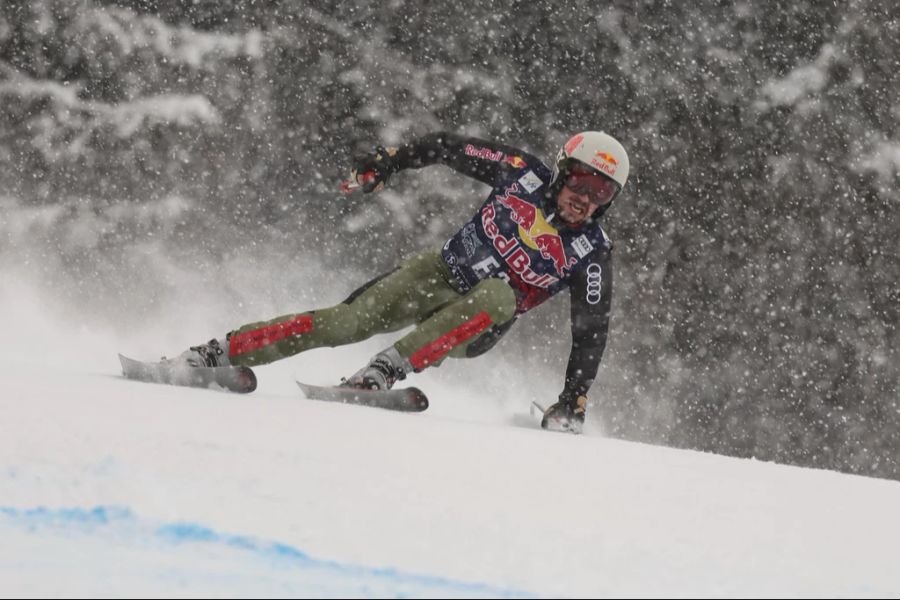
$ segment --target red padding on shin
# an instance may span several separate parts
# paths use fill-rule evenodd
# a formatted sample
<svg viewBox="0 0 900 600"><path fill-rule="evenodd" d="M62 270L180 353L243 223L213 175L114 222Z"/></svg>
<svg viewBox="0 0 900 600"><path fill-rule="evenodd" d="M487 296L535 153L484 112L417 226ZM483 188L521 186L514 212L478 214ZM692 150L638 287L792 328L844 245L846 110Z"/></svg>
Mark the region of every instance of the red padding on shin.
<svg viewBox="0 0 900 600"><path fill-rule="evenodd" d="M483 311L471 319L414 352L410 358L410 362L417 371L425 368L441 359L455 347L463 343L487 329L491 325L492 320L488 313Z"/></svg>
<svg viewBox="0 0 900 600"><path fill-rule="evenodd" d="M289 320L242 333L230 335L229 353L231 357L246 353L275 343L285 338L309 332L313 329L312 316L308 315L301 315Z"/></svg>

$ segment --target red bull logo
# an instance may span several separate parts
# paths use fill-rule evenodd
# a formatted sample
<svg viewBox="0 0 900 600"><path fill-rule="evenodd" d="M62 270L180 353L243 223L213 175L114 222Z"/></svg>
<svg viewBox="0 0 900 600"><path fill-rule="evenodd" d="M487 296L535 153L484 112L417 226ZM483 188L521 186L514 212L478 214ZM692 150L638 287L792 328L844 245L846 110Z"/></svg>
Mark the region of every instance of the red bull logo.
<svg viewBox="0 0 900 600"><path fill-rule="evenodd" d="M591 160L591 165L593 166L602 172L607 174L611 176L615 175L617 168L618 167L614 164L599 160L596 157Z"/></svg>
<svg viewBox="0 0 900 600"><path fill-rule="evenodd" d="M504 160L509 164L516 168L524 168L527 164L520 156L514 155L507 155Z"/></svg>
<svg viewBox="0 0 900 600"><path fill-rule="evenodd" d="M604 161L614 166L618 166L618 160L612 155L608 153L601 151L597 151L596 156L600 158Z"/></svg>
<svg viewBox="0 0 900 600"><path fill-rule="evenodd" d="M496 162L500 161L504 157L504 153L500 151L494 151L487 147L477 148L471 144L467 144L464 150L465 153L469 156L490 160Z"/></svg>
<svg viewBox="0 0 900 600"><path fill-rule="evenodd" d="M548 274L538 274L531 267L531 259L516 237L507 238L501 231L495 220L497 213L496 205L491 201L482 209L481 218L485 233L491 241L494 248L506 262L511 272L528 285L540 288L547 288L560 280ZM517 184L512 184L502 198L509 203L500 203L510 209L511 218L518 223L528 224L536 221L537 209L510 193L519 189ZM518 227L521 232L522 225Z"/></svg>
<svg viewBox="0 0 900 600"><path fill-rule="evenodd" d="M602 172L611 176L615 175L619 163L617 159L608 153L601 151L597 151L594 158L591 160L591 164Z"/></svg>
<svg viewBox="0 0 900 600"><path fill-rule="evenodd" d="M505 194L496 197L498 201L509 209L511 219L522 228L529 231L534 225L537 219L538 210L536 206L511 193L518 190L518 185L515 184L507 189Z"/></svg>
<svg viewBox="0 0 900 600"><path fill-rule="evenodd" d="M564 270L570 268L577 263L577 258L567 259L565 252L565 248L558 231L546 221L543 212L537 207L516 196L512 192L519 188L515 185L510 187L504 195L497 196L497 200L510 210L510 217L518 226L519 237L524 244L531 248L540 252L542 258L552 261L558 276L564 276ZM527 259L527 254L523 253ZM508 259L508 263L513 266Z"/></svg>
<svg viewBox="0 0 900 600"><path fill-rule="evenodd" d="M569 269L577 263L577 258L566 259L564 245L558 233L550 233L543 231L535 233L534 229L527 233L521 232L523 240L530 246L527 241L531 240L535 248L539 250L543 258L548 259L552 261L557 272L560 276L564 276L564 269ZM548 224L547 227L553 229Z"/></svg>

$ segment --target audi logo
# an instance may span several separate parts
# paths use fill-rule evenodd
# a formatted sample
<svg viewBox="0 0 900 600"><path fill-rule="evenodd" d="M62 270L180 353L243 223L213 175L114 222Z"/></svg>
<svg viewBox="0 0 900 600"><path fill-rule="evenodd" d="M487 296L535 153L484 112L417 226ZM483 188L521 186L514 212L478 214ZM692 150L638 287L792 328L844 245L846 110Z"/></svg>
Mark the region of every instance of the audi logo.
<svg viewBox="0 0 900 600"><path fill-rule="evenodd" d="M600 301L601 297L601 281L602 269L598 263L590 263L587 268L587 288L586 299L589 304L594 305Z"/></svg>

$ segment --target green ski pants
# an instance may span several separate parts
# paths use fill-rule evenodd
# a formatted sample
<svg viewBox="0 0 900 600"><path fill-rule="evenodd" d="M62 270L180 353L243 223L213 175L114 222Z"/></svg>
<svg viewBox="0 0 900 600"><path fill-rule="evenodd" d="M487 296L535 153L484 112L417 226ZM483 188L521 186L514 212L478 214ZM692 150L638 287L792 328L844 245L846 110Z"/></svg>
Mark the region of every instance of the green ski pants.
<svg viewBox="0 0 900 600"><path fill-rule="evenodd" d="M417 326L393 345L401 355L409 361L417 372L448 357L464 357L466 347L494 324L502 324L513 318L516 308L515 293L506 281L496 278L482 280L466 294L460 294L452 285L452 274L438 251L426 251L407 260L396 270L363 288L342 303L328 308L281 316L271 320L246 324L228 334L229 359L232 364L251 366L265 364L315 348L332 347L359 342L377 334L397 331L411 325Z"/></svg>

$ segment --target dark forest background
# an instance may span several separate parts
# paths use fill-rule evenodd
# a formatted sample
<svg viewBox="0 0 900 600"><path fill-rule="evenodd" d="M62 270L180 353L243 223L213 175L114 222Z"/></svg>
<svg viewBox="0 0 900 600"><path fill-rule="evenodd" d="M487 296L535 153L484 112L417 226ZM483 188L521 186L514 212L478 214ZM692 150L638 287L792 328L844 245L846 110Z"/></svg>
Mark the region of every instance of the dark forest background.
<svg viewBox="0 0 900 600"><path fill-rule="evenodd" d="M485 189L442 168L399 174L380 196L342 198L336 191L353 153L444 129L500 140L550 159L570 133L599 128L619 137L630 152L633 174L625 194L604 221L617 250L613 329L600 377L592 390L593 414L610 436L900 480L899 322L900 318L900 190L900 5L890 0L748 2L700 0L693 2L484 1L471 6L406 0L336 2L169 0L2 0L0 13L0 255L21 256L26 242L35 261L55 261L72 300L101 308L135 301L128 285L142 276L129 268L127 249L152 235L194 257L223 261L237 249L265 245L336 269L386 270L414 251L444 241L479 204ZM523 320L498 352L522 348L560 378L568 347L567 300Z"/></svg>

